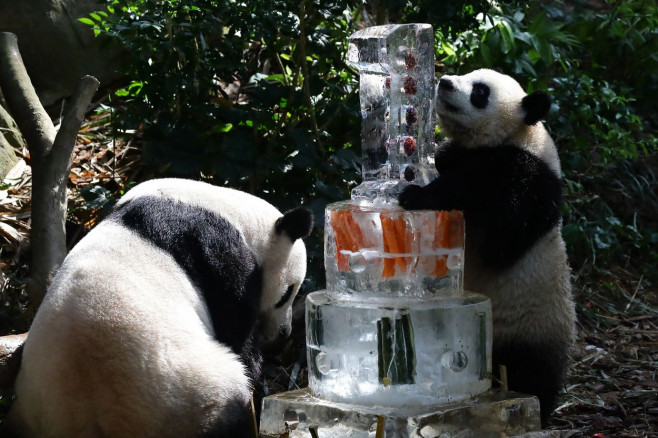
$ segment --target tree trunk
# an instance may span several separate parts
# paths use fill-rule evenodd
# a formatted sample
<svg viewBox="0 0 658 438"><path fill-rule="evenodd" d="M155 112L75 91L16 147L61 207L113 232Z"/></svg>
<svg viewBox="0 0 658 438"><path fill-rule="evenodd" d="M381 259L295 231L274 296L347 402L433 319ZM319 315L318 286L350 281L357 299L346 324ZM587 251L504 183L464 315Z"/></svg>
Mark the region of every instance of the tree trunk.
<svg viewBox="0 0 658 438"><path fill-rule="evenodd" d="M52 122L38 99L22 61L18 48L16 35L0 31L0 88L3 93L9 110L26 140L32 168L32 179L31 248L32 249L31 272L27 292L32 303L38 305L42 300L53 274L61 264L66 255L65 225L67 200L66 189L72 154L78 132L89 104L100 83L90 75L82 78L74 95L66 101L60 129L57 133Z"/></svg>

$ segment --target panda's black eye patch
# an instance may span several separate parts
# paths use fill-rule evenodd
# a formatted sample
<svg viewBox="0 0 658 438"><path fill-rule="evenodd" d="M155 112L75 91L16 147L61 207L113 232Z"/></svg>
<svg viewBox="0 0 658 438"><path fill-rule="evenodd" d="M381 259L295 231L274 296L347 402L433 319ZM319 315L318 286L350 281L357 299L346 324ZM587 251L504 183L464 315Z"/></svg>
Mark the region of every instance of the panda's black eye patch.
<svg viewBox="0 0 658 438"><path fill-rule="evenodd" d="M482 83L475 83L473 86L470 97L471 104L477 108L482 109L486 108L488 103L488 99L490 94L490 88L486 84Z"/></svg>
<svg viewBox="0 0 658 438"><path fill-rule="evenodd" d="M279 308L281 307L288 301L292 294L295 288L295 284L291 284L286 291L279 301L276 303L275 308Z"/></svg>

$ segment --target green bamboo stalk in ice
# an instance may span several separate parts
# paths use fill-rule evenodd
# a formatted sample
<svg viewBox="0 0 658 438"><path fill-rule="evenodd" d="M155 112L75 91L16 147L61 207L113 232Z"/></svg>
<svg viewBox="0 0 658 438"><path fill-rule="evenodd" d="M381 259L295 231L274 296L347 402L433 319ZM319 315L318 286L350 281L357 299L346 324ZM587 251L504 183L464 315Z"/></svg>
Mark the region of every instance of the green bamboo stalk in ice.
<svg viewBox="0 0 658 438"><path fill-rule="evenodd" d="M393 384L413 384L416 371L416 358L413 328L410 316L407 314L402 314L395 318L385 317L377 321L378 363L379 379L382 384L386 385Z"/></svg>

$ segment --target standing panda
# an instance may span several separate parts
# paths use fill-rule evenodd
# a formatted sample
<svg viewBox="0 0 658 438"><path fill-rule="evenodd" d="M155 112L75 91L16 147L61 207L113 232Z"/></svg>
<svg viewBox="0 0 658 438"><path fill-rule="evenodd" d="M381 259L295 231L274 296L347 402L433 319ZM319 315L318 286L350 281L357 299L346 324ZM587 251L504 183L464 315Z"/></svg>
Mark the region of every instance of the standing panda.
<svg viewBox="0 0 658 438"><path fill-rule="evenodd" d="M493 308L493 361L495 371L500 363L507 366L509 389L539 396L544 425L555 406L557 393L564 381L569 361L568 352L575 336L575 317L565 245L561 235L561 197L560 164L555 145L540 120L548 113L551 104L549 96L540 90L527 95L518 83L510 77L486 68L461 76L445 76L439 81L436 107L441 127L449 139L438 146L434 161L440 176L425 187L409 186L399 196L400 205L406 209L464 210L466 226L465 289L489 295Z"/></svg>
<svg viewBox="0 0 658 438"><path fill-rule="evenodd" d="M259 378L261 359L258 346L290 335L292 303L306 273L306 252L302 239L312 231L313 219L310 210L299 208L282 214L269 203L239 191L187 180L161 179L140 184L123 197L110 215L74 247L58 272L36 316L24 347L21 369L16 382L16 399L7 420L15 436L27 438L230 437L252 436L250 401L253 380Z"/></svg>

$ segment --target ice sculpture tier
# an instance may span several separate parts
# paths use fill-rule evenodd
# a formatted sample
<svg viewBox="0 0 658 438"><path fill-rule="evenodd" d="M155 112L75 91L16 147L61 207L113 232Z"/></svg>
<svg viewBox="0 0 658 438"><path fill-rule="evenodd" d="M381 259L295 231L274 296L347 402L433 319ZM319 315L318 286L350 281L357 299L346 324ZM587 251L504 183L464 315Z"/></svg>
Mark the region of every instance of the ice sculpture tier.
<svg viewBox="0 0 658 438"><path fill-rule="evenodd" d="M404 297L406 301L452 295L462 292L464 248L464 219L461 211L406 211L395 205L380 207L344 201L331 204L325 209L325 262L327 290L346 299L383 298Z"/></svg>
<svg viewBox="0 0 658 438"><path fill-rule="evenodd" d="M362 184L352 190L352 201L359 203L379 204L393 202L406 183L425 185L437 175L434 165L434 125L432 121L432 105L434 94L434 38L432 27L427 24L407 24L370 27L351 35L348 51L348 61L360 71L360 99L362 122Z"/></svg>
<svg viewBox="0 0 658 438"><path fill-rule="evenodd" d="M434 34L428 24L405 24L370 27L353 34L349 39L348 60L359 71L362 126L362 183L352 190L352 199L327 205L325 212L325 246L326 290L310 293L306 299L306 345L309 387L264 397L260 431L265 438L291 437L352 438L439 436L449 438L469 436L514 436L540 428L538 399L513 393L490 390L492 333L491 302L486 296L463 291L465 236L468 232L461 211L405 211L397 203L398 194L409 184L427 185L435 176L432 107L434 92Z"/></svg>
<svg viewBox="0 0 658 438"><path fill-rule="evenodd" d="M490 301L485 296L463 292L464 243L465 239L464 218L461 211L408 211L398 207L397 196L407 184L425 185L435 178L432 109L434 90L434 36L431 26L424 24L373 26L350 36L348 59L360 72L360 96L362 123L362 183L352 191L351 200L329 204L325 211L325 248L326 290L309 294L307 299L306 320L309 387L315 396L335 402L394 407L432 405L463 400L485 391L490 387L491 315Z"/></svg>

